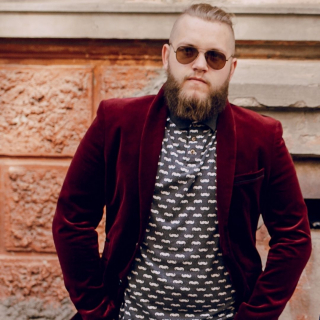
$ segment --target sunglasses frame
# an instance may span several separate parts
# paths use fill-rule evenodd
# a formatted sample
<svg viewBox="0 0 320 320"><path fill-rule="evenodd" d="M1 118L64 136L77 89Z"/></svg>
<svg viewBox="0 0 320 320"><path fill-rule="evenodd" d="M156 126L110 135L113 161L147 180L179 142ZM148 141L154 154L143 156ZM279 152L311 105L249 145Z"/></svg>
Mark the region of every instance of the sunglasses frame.
<svg viewBox="0 0 320 320"><path fill-rule="evenodd" d="M224 68L226 64L226 62L230 60L230 59L235 56L233 54L227 59L224 53L221 52L217 50L211 49L212 50L207 50L204 54L206 61L207 65L211 68L215 70L220 70ZM190 46L180 46L175 50L172 44L170 43L169 43L176 55L176 59L179 63L184 64L188 64L194 62L198 57L200 52L196 47ZM197 52L197 54L192 61L184 63L179 61L178 58L177 53L179 49L180 48L191 48L196 50ZM224 56L224 63L222 67L220 68L216 68L212 67L208 61L207 54L208 52L212 52L210 51L216 52Z"/></svg>

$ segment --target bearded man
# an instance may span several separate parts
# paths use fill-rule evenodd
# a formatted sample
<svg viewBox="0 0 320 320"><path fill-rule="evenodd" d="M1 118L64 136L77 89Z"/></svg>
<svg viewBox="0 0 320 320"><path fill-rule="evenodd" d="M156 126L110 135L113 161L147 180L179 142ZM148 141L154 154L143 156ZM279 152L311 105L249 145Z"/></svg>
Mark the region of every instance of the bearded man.
<svg viewBox="0 0 320 320"><path fill-rule="evenodd" d="M168 44L164 45L162 52L163 64L169 78L156 96L101 101L96 118L80 144L67 174L59 199L53 225L53 234L67 289L78 312L74 319L94 320L101 319L192 319L277 320L292 294L311 252L310 233L306 210L292 161L283 141L281 123L228 103L228 85L237 65L234 34L230 15L219 8L204 4L197 4L188 8L174 24ZM261 213L271 237L268 259L264 271L255 244L255 234ZM104 205L107 210L105 247L101 259L99 255L96 229L102 217Z"/></svg>

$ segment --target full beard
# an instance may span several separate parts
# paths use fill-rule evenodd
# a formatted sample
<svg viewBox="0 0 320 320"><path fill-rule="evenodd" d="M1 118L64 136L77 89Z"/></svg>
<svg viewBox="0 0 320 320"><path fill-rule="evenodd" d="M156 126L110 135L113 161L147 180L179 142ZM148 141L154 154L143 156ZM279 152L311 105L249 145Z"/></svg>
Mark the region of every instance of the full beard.
<svg viewBox="0 0 320 320"><path fill-rule="evenodd" d="M211 87L208 95L206 99L200 99L196 97L189 97L185 95L182 91L181 86L176 80L171 73L169 68L168 73L167 80L164 87L164 94L170 113L174 116L182 119L201 122L205 121L222 112L225 108L228 95L229 77L225 82L219 89L215 90L214 91Z"/></svg>

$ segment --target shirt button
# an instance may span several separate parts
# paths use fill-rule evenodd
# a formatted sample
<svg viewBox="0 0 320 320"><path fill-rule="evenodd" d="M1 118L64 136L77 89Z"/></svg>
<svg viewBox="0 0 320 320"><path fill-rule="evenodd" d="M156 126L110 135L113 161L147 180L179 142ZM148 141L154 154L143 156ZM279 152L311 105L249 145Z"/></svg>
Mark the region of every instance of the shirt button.
<svg viewBox="0 0 320 320"><path fill-rule="evenodd" d="M192 137L192 141L196 141L196 137Z"/></svg>
<svg viewBox="0 0 320 320"><path fill-rule="evenodd" d="M191 152L190 153L193 155L197 154L195 153L197 152L193 149L189 151Z"/></svg>

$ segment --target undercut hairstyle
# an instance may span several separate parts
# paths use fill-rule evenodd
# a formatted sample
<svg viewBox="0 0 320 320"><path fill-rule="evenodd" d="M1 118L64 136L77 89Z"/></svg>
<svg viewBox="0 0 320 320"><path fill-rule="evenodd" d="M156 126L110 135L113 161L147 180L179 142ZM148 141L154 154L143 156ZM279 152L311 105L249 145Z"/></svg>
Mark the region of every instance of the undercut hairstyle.
<svg viewBox="0 0 320 320"><path fill-rule="evenodd" d="M221 22L227 24L231 29L234 39L234 32L232 18L235 16L231 13L229 13L220 8L216 6L212 6L209 4L201 3L193 4L183 11L179 18L175 22L170 35L170 43L175 30L177 25L179 21L183 16L187 15L205 20L211 22Z"/></svg>

